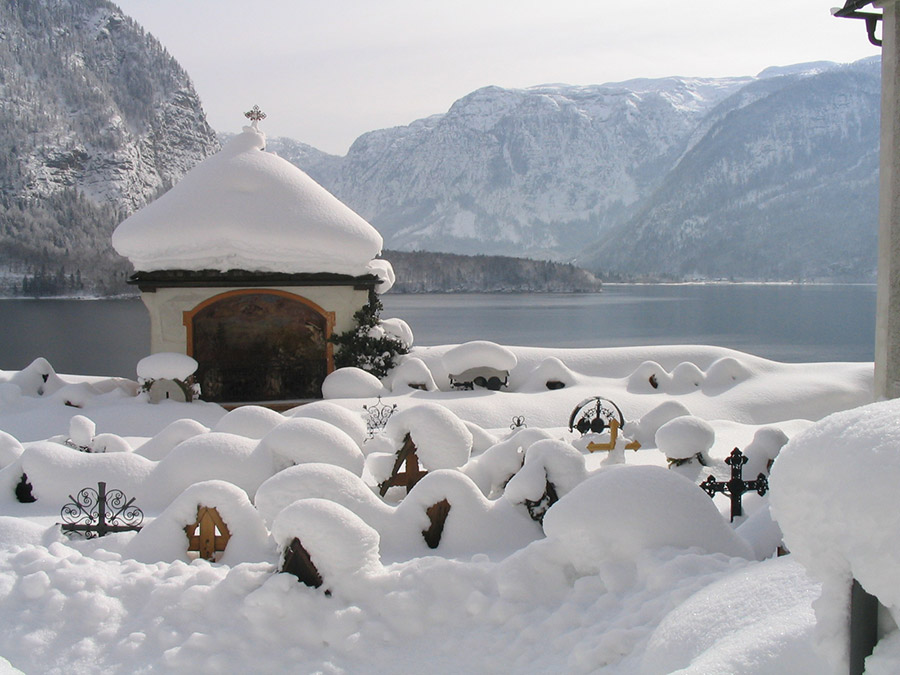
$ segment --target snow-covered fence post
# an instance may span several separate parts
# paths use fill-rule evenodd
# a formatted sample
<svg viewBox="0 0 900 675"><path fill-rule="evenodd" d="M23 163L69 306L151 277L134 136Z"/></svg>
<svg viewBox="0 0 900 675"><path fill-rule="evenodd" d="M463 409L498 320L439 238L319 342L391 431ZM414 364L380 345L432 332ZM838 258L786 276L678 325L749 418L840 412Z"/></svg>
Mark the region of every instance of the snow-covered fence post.
<svg viewBox="0 0 900 675"><path fill-rule="evenodd" d="M755 490L762 497L768 490L768 481L765 475L760 472L755 480L745 482L742 478L743 465L749 461L738 448L734 448L732 452L725 461L731 468L731 477L729 481L718 481L711 474L700 486L711 498L720 492L729 496L731 501L731 522L735 517L743 516L742 505L742 496L746 492Z"/></svg>

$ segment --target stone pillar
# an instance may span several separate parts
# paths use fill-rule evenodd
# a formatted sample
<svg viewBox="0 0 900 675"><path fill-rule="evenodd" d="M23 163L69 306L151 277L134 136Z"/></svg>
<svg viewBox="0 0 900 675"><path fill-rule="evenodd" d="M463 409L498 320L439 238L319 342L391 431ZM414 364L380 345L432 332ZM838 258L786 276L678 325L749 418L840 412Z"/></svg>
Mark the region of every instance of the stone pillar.
<svg viewBox="0 0 900 675"><path fill-rule="evenodd" d="M881 115L879 227L878 248L878 276L875 359L875 400L900 397L900 51L900 21L898 0L885 0L876 4L883 8L882 35L882 92Z"/></svg>

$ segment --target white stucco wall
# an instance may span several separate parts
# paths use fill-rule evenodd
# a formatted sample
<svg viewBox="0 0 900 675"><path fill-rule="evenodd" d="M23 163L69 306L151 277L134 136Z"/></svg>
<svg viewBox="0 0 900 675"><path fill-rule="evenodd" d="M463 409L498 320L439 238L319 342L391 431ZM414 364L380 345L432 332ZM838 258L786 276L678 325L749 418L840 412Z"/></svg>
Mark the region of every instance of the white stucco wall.
<svg viewBox="0 0 900 675"><path fill-rule="evenodd" d="M349 286L272 287L252 288L238 287L194 288L161 288L154 292L142 292L141 298L149 312L151 328L151 353L168 352L187 353L187 331L184 321L184 312L188 312L210 298L230 292L254 290L262 292L276 290L311 301L327 312L334 312L334 333L340 333L354 327L353 314L368 302L368 290L355 290Z"/></svg>

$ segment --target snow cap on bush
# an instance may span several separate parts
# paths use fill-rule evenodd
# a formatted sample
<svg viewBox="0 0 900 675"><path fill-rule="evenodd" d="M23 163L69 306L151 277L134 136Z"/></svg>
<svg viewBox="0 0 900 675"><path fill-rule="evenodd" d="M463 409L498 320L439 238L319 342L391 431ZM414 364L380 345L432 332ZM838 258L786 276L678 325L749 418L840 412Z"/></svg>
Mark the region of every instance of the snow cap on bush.
<svg viewBox="0 0 900 675"><path fill-rule="evenodd" d="M548 510L542 523L548 539L557 541L574 567L582 574L596 573L605 560L632 560L643 551L670 546L687 549L695 546L706 552L751 559L753 555L748 545L737 536L706 494L686 478L656 466L619 466L605 469L581 483Z"/></svg>
<svg viewBox="0 0 900 675"><path fill-rule="evenodd" d="M517 358L513 352L505 347L489 341L478 340L468 342L454 347L443 354L443 363L448 372L452 374L461 373L472 368L483 367L488 367L500 370L511 370L517 365Z"/></svg>
<svg viewBox="0 0 900 675"><path fill-rule="evenodd" d="M431 372L425 363L421 359L414 357L405 357L391 374L391 390L395 392L402 391L412 387L412 385L420 385L424 386L426 391L434 391L438 389Z"/></svg>
<svg viewBox="0 0 900 675"><path fill-rule="evenodd" d="M667 422L658 429L655 435L656 445L669 459L675 460L692 458L698 454L705 457L715 440L715 431L709 423L697 417L689 416L679 416Z"/></svg>
<svg viewBox="0 0 900 675"><path fill-rule="evenodd" d="M586 478L586 472L584 456L570 444L560 440L547 439L536 441L526 450L524 464L508 483L504 492L505 498L514 503L523 503L527 500L538 501L544 493L548 481L554 486L557 496L561 497L572 490Z"/></svg>
<svg viewBox="0 0 900 675"><path fill-rule="evenodd" d="M341 429L327 422L312 418L296 417L285 420L263 437L259 444L259 449L271 453L276 471L292 465L313 462L322 462L340 466L357 475L361 475L365 459L357 443Z"/></svg>
<svg viewBox="0 0 900 675"><path fill-rule="evenodd" d="M361 409L355 412L330 401L314 401L294 408L285 413L283 417L294 418L309 418L318 419L338 427L348 435L361 447L366 440L368 433Z"/></svg>
<svg viewBox="0 0 900 675"><path fill-rule="evenodd" d="M384 388L379 379L367 371L354 367L346 367L335 370L326 377L322 385L322 392L325 399L352 398L374 398L384 393Z"/></svg>
<svg viewBox="0 0 900 675"><path fill-rule="evenodd" d="M189 438L202 434L209 433L210 429L199 422L191 419L182 419L172 422L151 438L137 448L134 452L152 460L159 460L166 456L174 447Z"/></svg>
<svg viewBox="0 0 900 675"><path fill-rule="evenodd" d="M384 434L394 441L395 450L399 450L406 435L410 435L417 449L417 455L425 470L446 469L460 467L468 461L473 443L473 436L461 419L444 406L432 403L424 403L413 407L400 410L391 417L384 429Z"/></svg>
<svg viewBox="0 0 900 675"><path fill-rule="evenodd" d="M375 574L382 570L379 555L380 538L378 532L345 507L328 500L311 498L299 500L282 510L275 519L272 530L272 534L280 550L284 551L295 538L299 539L322 578L326 588L334 587L339 589L342 583L355 576Z"/></svg>
<svg viewBox="0 0 900 675"><path fill-rule="evenodd" d="M235 434L254 439L260 439L279 424L285 421L284 417L271 409L255 405L237 407L223 416L213 427L211 431Z"/></svg>
<svg viewBox="0 0 900 675"><path fill-rule="evenodd" d="M216 508L231 536L218 562L229 565L245 562L259 562L271 560L274 556L262 518L250 502L245 491L225 481L212 480L194 484L177 497L162 513L148 524L131 540L126 548L125 555L141 562L150 563L161 561L191 560L187 553L188 541L184 527L197 522L198 507Z"/></svg>

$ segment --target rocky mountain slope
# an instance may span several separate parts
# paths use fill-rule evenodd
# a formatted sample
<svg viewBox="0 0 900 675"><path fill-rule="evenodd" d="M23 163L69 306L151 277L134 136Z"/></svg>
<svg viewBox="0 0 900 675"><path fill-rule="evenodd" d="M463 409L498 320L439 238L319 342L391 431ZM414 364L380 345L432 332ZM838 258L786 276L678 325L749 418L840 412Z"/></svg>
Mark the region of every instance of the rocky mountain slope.
<svg viewBox="0 0 900 675"><path fill-rule="evenodd" d="M0 289L8 292L25 281L35 289L58 293L81 285L81 290L103 293L118 290L125 275L125 262L110 249L109 234L122 218L177 181L191 167L218 147L218 142L206 119L189 77L159 43L111 3L104 0L17 0L0 4Z"/></svg>
<svg viewBox="0 0 900 675"><path fill-rule="evenodd" d="M707 130L666 177L664 184L649 196L635 215L604 236L601 242L577 258L586 267L654 276L755 279L874 279L877 238L877 212L880 85L879 63L868 61L849 67L830 69L814 76L785 76L753 82L709 113Z"/></svg>
<svg viewBox="0 0 900 675"><path fill-rule="evenodd" d="M872 279L875 262L879 88L879 63L877 57L846 66L823 62L768 69L755 77L715 79L670 78L581 87L558 85L516 90L487 87L458 100L449 111L405 126L363 134L343 159L282 144L279 152L299 165L380 229L389 248L514 255L569 260L604 274L683 278L690 277Z"/></svg>

